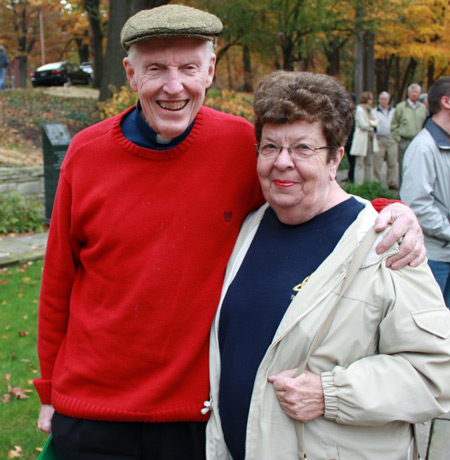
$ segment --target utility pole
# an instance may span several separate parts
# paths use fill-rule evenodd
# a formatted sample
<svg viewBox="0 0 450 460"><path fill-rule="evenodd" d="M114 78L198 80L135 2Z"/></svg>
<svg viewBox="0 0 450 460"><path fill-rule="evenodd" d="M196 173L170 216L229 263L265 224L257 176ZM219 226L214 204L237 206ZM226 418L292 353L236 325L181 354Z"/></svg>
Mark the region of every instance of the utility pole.
<svg viewBox="0 0 450 460"><path fill-rule="evenodd" d="M43 14L42 9L39 13L40 33L41 53L41 65L43 65L46 63L45 54L45 50L44 31L44 27Z"/></svg>

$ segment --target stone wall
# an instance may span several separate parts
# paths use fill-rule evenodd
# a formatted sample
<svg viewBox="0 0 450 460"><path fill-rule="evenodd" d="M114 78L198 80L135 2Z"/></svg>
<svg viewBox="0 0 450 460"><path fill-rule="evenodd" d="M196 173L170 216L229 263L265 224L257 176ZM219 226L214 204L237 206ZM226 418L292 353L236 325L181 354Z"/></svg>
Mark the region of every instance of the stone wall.
<svg viewBox="0 0 450 460"><path fill-rule="evenodd" d="M11 190L15 190L22 195L27 196L33 196L37 198L44 204L44 167L39 167L4 168L0 168L0 194Z"/></svg>

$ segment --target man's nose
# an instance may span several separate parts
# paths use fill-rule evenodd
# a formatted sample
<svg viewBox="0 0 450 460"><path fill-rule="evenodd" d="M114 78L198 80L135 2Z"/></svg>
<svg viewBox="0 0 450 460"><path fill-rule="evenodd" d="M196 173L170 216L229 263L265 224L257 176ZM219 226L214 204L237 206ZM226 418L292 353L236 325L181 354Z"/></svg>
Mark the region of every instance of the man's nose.
<svg viewBox="0 0 450 460"><path fill-rule="evenodd" d="M176 94L180 92L182 90L183 86L181 82L181 77L179 72L178 69L169 69L167 73L166 80L164 87L164 89L167 93L172 94Z"/></svg>

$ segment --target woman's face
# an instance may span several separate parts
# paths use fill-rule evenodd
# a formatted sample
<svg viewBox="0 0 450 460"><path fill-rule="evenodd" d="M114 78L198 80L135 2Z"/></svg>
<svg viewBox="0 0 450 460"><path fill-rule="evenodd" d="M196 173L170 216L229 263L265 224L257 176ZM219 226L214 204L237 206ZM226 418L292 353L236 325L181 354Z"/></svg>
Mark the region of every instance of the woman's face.
<svg viewBox="0 0 450 460"><path fill-rule="evenodd" d="M309 158L293 159L287 149L283 148L279 155L271 158L258 154L257 170L263 193L266 200L274 210L281 221L290 225L294 225L309 221L315 216L334 206L334 202L331 192L337 188L340 189L335 180L338 165L343 155L344 149L340 148L335 159L328 161L329 149L316 150ZM279 147L295 146L301 144L305 144L314 148L322 147L327 145L320 122L311 123L304 121L297 121L292 123L280 125L276 124L267 124L263 126L260 146L269 143Z"/></svg>

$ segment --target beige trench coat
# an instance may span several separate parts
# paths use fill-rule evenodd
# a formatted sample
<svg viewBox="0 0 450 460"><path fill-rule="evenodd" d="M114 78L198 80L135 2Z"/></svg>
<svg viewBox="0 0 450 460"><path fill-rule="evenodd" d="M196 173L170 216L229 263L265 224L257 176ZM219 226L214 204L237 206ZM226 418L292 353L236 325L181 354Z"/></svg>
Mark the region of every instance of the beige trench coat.
<svg viewBox="0 0 450 460"><path fill-rule="evenodd" d="M428 420L450 410L450 313L445 306L439 289L426 263L415 269L408 267L396 271L385 268L384 259L398 250L394 247L381 257L374 252L377 241L339 304L331 329L308 363L309 370L321 375L325 401L325 415L305 424L305 446L309 460L329 459L342 460L405 460L411 456L411 424ZM246 460L298 460L295 422L285 415L267 378L281 371L298 367L307 352L315 333L333 305L352 256L367 229L372 226L377 214L369 203L364 201L367 206L345 233L334 251L319 267L291 303L259 368L255 381L247 428ZM217 340L220 306L212 328L210 346L211 416L207 429L207 460L224 460L230 458L223 437L217 404L220 373L220 355L218 351ZM265 205L246 219L243 225L227 269L221 303L228 287L239 269L265 211Z"/></svg>
<svg viewBox="0 0 450 460"><path fill-rule="evenodd" d="M369 137L369 133L373 131L373 152L379 152L379 147L376 135L374 129L379 123L378 119L367 112L361 105L358 105L356 109L355 122L355 130L350 151L350 154L354 156L367 156Z"/></svg>

